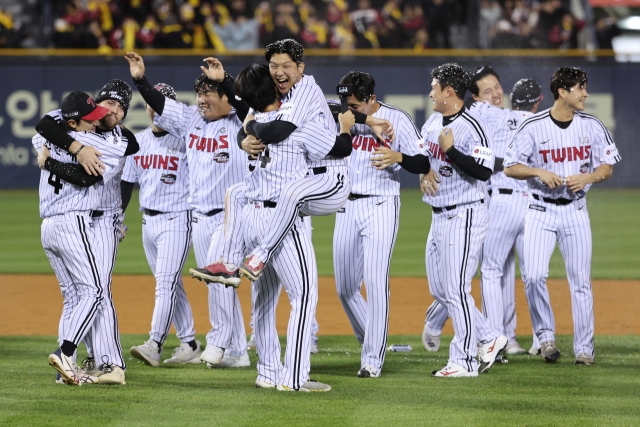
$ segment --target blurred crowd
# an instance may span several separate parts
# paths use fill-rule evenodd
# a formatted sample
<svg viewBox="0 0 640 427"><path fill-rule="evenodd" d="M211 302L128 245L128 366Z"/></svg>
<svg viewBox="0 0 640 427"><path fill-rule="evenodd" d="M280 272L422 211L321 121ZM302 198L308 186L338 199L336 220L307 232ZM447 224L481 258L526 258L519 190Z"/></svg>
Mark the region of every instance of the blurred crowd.
<svg viewBox="0 0 640 427"><path fill-rule="evenodd" d="M417 50L436 48L578 48L578 35L585 25L584 21L576 18L569 9L569 0L261 0L68 0L53 2L53 24L49 46L59 48L86 48L102 50L148 48L213 48L218 51L258 49L273 41L285 38L294 38L309 48L405 48ZM0 46L11 47L8 42L15 42L10 15L0 13ZM608 19L595 22L598 41L609 47L615 32ZM469 34L467 38L452 37L453 30L463 28Z"/></svg>

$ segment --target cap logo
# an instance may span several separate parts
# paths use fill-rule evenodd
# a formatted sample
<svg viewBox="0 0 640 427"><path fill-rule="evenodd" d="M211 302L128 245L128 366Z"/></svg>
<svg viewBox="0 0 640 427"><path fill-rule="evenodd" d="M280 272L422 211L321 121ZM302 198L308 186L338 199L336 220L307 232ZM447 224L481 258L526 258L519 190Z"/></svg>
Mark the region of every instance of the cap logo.
<svg viewBox="0 0 640 427"><path fill-rule="evenodd" d="M87 102L88 104L93 106L94 108L96 105L92 98L90 97L88 97Z"/></svg>

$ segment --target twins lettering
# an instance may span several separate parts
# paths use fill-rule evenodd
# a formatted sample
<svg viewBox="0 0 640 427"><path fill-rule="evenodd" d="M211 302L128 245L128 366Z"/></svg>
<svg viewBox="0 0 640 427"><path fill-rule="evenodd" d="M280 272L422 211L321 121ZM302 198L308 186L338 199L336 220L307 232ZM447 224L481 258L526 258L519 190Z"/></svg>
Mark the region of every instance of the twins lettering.
<svg viewBox="0 0 640 427"><path fill-rule="evenodd" d="M539 152L543 157L543 162L548 163L551 161L555 163L559 163L567 161L574 161L588 159L590 155L591 144L578 147L570 147L557 149L545 150L540 150Z"/></svg>
<svg viewBox="0 0 640 427"><path fill-rule="evenodd" d="M163 156L153 154L155 155L134 156L135 163L144 169L161 169L173 171L177 171L179 158L174 156Z"/></svg>
<svg viewBox="0 0 640 427"><path fill-rule="evenodd" d="M228 136L226 135L219 135L219 141L214 138L206 138L198 136L199 135L190 134L190 141L188 145L188 149L195 149L198 151L209 152L213 152L219 149L227 149L229 145L227 140Z"/></svg>
<svg viewBox="0 0 640 427"><path fill-rule="evenodd" d="M390 149L390 142L388 139L381 143L377 138L370 136L352 135L352 145L354 150L369 151L369 152L374 151L382 146Z"/></svg>

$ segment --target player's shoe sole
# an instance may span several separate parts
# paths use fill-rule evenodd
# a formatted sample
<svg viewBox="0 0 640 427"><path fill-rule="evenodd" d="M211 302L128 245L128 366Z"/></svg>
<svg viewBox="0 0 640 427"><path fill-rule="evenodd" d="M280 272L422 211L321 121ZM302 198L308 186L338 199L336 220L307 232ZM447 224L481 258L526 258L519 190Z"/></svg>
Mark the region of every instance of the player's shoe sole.
<svg viewBox="0 0 640 427"><path fill-rule="evenodd" d="M81 385L80 381L73 368L67 359L62 353L60 349L57 349L54 353L50 354L48 359L49 365L53 367L60 374L60 378L64 384L68 385L77 386Z"/></svg>
<svg viewBox="0 0 640 427"><path fill-rule="evenodd" d="M189 269L190 276L206 283L218 283L222 284L226 286L231 286L235 288L238 288L241 282L241 279L238 273L233 274L225 273L221 273L213 274L205 269Z"/></svg>
<svg viewBox="0 0 640 427"><path fill-rule="evenodd" d="M242 266L239 269L240 275L243 275L252 281L257 281L261 275L264 269L264 263L258 260L256 256L252 255L250 258L246 259Z"/></svg>

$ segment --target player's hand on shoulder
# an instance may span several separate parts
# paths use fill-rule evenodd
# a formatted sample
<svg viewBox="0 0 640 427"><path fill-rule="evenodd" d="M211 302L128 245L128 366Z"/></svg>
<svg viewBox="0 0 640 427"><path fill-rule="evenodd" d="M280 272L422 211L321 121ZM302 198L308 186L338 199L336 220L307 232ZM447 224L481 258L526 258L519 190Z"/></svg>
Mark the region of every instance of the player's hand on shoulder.
<svg viewBox="0 0 640 427"><path fill-rule="evenodd" d="M387 138L390 142L395 140L395 131L392 124L388 120L375 118L371 116L367 116L366 124L369 125L372 130L378 139L385 141Z"/></svg>
<svg viewBox="0 0 640 427"><path fill-rule="evenodd" d="M203 60L207 65L207 67L201 66L201 69L206 76L210 79L216 82L222 82L225 77L225 71L223 67L221 62L216 58L208 57Z"/></svg>
<svg viewBox="0 0 640 427"><path fill-rule="evenodd" d="M450 128L445 127L442 130L438 138L438 143L442 151L445 152L449 149L454 145L453 130Z"/></svg>
<svg viewBox="0 0 640 427"><path fill-rule="evenodd" d="M563 185L563 179L553 172L542 169L538 169L537 174L538 178L546 185L550 188L555 188L559 186Z"/></svg>
<svg viewBox="0 0 640 427"><path fill-rule="evenodd" d="M246 152L253 156L257 156L263 151L266 146L259 140L253 136L249 134L242 142L242 149Z"/></svg>
<svg viewBox="0 0 640 427"><path fill-rule="evenodd" d="M129 62L130 68L130 72L132 77L137 80L142 78L145 73L145 67L144 62L141 56L134 52L126 52L125 59Z"/></svg>
<svg viewBox="0 0 640 427"><path fill-rule="evenodd" d="M340 133L350 133L350 129L355 125L355 117L349 109L347 112L338 114L338 118L340 125Z"/></svg>
<svg viewBox="0 0 640 427"><path fill-rule="evenodd" d="M438 184L440 180L437 173L433 168L425 175L421 175L420 183L420 187L423 193L430 196L435 196L437 192L438 188Z"/></svg>
<svg viewBox="0 0 640 427"><path fill-rule="evenodd" d="M99 158L102 154L95 148L86 144L83 149L77 154L76 158L78 162L85 170L89 175L95 175L93 176L103 175L105 169L105 165Z"/></svg>
<svg viewBox="0 0 640 427"><path fill-rule="evenodd" d="M380 147L375 150L370 159L372 162L372 166L379 170L384 169L398 163L402 162L402 153L400 153L385 147Z"/></svg>
<svg viewBox="0 0 640 427"><path fill-rule="evenodd" d="M39 167L44 170L45 168L45 162L48 157L50 157L50 152L46 145L42 145L42 149L38 152L37 161Z"/></svg>

